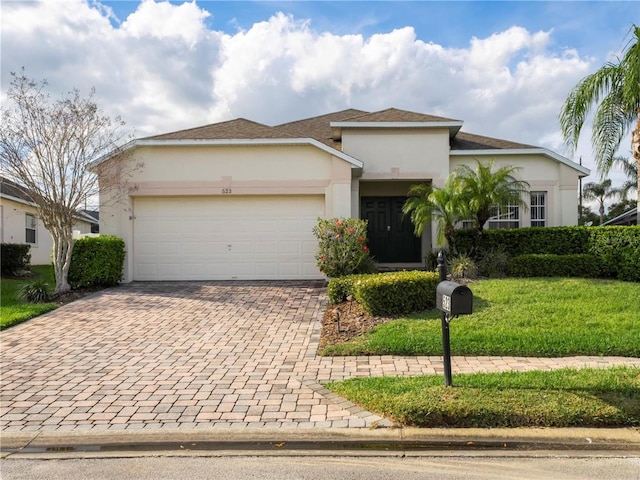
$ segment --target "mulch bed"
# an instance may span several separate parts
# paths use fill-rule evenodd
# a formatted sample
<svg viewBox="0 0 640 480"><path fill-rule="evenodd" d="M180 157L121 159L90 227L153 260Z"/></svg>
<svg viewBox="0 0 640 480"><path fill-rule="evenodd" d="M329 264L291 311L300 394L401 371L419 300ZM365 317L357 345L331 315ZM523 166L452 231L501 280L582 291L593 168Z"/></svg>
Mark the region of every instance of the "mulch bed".
<svg viewBox="0 0 640 480"><path fill-rule="evenodd" d="M393 320L392 318L382 317L372 317L365 313L357 302L353 301L348 301L338 304L328 305L323 318L321 337L319 343L319 351L322 351L325 347L342 343L359 336L376 326Z"/></svg>

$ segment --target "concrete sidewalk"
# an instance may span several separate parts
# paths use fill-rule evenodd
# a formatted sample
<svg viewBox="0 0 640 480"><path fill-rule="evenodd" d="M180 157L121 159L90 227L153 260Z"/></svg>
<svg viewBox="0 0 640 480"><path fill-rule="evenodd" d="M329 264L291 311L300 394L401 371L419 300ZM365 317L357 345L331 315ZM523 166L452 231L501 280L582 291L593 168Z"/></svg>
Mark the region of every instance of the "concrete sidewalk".
<svg viewBox="0 0 640 480"><path fill-rule="evenodd" d="M369 356L365 357L318 357L316 353L327 290L321 282L169 282L132 284L103 291L0 333L0 428L3 443L16 434L35 435L40 439L77 435L145 433L175 435L202 429L217 438L227 430L267 431L276 430L332 431L348 428L367 433L369 427L392 427L392 423L345 400L322 387L324 382L364 376L442 374L442 357ZM569 367L606 367L616 365L640 365L639 358L596 357L540 358L484 357L452 357L454 373L541 370ZM387 435L394 435L399 430L388 430Z"/></svg>

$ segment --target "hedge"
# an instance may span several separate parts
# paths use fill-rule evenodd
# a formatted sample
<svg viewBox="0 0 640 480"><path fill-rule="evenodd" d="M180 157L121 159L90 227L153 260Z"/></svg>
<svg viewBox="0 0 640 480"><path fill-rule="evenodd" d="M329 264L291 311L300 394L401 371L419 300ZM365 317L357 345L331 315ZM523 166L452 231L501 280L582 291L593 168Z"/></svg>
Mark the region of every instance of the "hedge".
<svg viewBox="0 0 640 480"><path fill-rule="evenodd" d="M527 254L545 254L568 255L589 253L588 249L590 233L595 227L532 227L528 228L484 230L476 242L476 247L474 251L474 238L477 234L472 230L458 230L455 234L457 248L460 252L468 254L475 254L477 249L487 251L500 245L512 257Z"/></svg>
<svg viewBox="0 0 640 480"><path fill-rule="evenodd" d="M598 257L601 270L599 276L615 278L628 281L640 281L640 226L582 227L556 227L486 230L479 236L472 230L460 230L456 232L456 245L459 251L477 257L479 252L501 247L511 257L533 254L576 255L590 254Z"/></svg>
<svg viewBox="0 0 640 480"><path fill-rule="evenodd" d="M125 245L122 239L114 236L102 235L98 237L89 237L77 240L74 244L68 279L72 288L99 286L112 286L116 284L122 279L125 254Z"/></svg>
<svg viewBox="0 0 640 480"><path fill-rule="evenodd" d="M435 308L435 294L439 279L438 273L421 271L405 271L374 274L354 275L330 280L328 287L329 302L338 303L345 300L350 294L370 316L389 316L405 314Z"/></svg>
<svg viewBox="0 0 640 480"><path fill-rule="evenodd" d="M511 258L509 261L509 272L512 277L599 277L601 274L601 261L597 256L589 254L561 255L546 254L527 254Z"/></svg>
<svg viewBox="0 0 640 480"><path fill-rule="evenodd" d="M595 227L590 230L589 252L600 257L603 267L603 275L609 277L627 281L640 281L640 226L630 226L626 227L616 226L609 227Z"/></svg>
<svg viewBox="0 0 640 480"><path fill-rule="evenodd" d="M12 275L17 274L20 270L29 270L31 256L30 251L31 246L28 244L1 243L0 245L1 271L2 275Z"/></svg>

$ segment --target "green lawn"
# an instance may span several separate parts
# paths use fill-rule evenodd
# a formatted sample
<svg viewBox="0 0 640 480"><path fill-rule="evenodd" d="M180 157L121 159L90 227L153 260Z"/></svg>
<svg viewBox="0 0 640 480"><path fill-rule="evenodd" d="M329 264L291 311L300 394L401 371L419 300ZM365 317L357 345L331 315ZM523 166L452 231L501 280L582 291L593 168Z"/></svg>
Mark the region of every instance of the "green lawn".
<svg viewBox="0 0 640 480"><path fill-rule="evenodd" d="M614 355L640 357L640 283L597 279L553 278L521 279L480 280L469 285L474 294L474 314L453 319L450 324L451 348L453 355L501 355L550 357L576 355ZM364 335L340 345L330 346L323 350L323 355L368 355L387 354L410 355L442 355L440 311L432 310L380 325Z"/></svg>
<svg viewBox="0 0 640 480"><path fill-rule="evenodd" d="M56 303L32 304L19 302L16 297L20 285L39 279L45 281L50 284L52 291L55 286L55 278L52 266L47 265L31 266L34 277L22 279L10 279L2 278L0 281L0 330L34 317L59 307Z"/></svg>
<svg viewBox="0 0 640 480"><path fill-rule="evenodd" d="M640 425L640 368L619 367L608 369L595 369L519 372L488 374L454 375L454 387L444 387L442 376L362 378L327 384L327 388L370 411L378 413L401 424L426 427L615 427Z"/></svg>

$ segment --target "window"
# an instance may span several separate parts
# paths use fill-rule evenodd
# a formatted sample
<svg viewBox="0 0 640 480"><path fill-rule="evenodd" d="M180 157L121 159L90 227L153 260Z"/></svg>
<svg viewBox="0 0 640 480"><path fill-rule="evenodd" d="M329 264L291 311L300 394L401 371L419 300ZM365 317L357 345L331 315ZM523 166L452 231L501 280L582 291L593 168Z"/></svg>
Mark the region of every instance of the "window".
<svg viewBox="0 0 640 480"><path fill-rule="evenodd" d="M546 226L546 192L531 192L531 201L530 205L531 219L531 227L542 227Z"/></svg>
<svg viewBox="0 0 640 480"><path fill-rule="evenodd" d="M25 217L26 223L26 243L31 244L36 244L36 218L34 215L26 213Z"/></svg>
<svg viewBox="0 0 640 480"><path fill-rule="evenodd" d="M488 224L489 229L519 228L519 205L508 205L502 208L496 207L492 210L493 216L489 219Z"/></svg>

